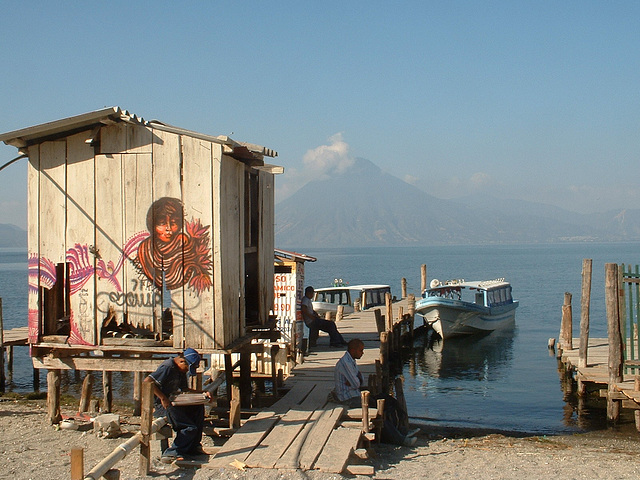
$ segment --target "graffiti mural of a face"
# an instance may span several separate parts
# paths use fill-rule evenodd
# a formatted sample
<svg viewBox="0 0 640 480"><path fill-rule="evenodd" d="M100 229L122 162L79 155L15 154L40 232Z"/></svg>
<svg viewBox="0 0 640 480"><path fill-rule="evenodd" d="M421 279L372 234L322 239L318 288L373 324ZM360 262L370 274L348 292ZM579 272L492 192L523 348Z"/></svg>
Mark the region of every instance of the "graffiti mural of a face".
<svg viewBox="0 0 640 480"><path fill-rule="evenodd" d="M139 271L155 284L159 288L166 287L169 291L187 284L198 293L211 286L211 257L210 252L208 226L203 227L198 219L185 223L182 203L177 198L163 197L152 204L147 214L146 223L150 236L140 243L135 263Z"/></svg>

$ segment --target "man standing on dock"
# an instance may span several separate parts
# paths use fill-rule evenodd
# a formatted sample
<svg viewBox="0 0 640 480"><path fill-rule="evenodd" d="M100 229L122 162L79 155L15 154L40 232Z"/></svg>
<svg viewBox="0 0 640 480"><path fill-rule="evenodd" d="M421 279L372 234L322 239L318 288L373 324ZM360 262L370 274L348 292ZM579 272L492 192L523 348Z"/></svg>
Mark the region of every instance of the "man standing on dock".
<svg viewBox="0 0 640 480"><path fill-rule="evenodd" d="M333 347L339 347L346 346L347 343L339 332L335 323L331 321L322 318L313 308L312 301L314 294L314 288L311 286L306 286L305 293L301 301L301 311L305 325L309 328L310 342L310 346L315 346L315 339L319 330L321 330L329 334L330 338L330 345Z"/></svg>
<svg viewBox="0 0 640 480"><path fill-rule="evenodd" d="M361 390L364 386L364 379L355 362L363 356L365 347L363 342L357 338L351 340L348 344L347 351L337 362L334 372L335 389L331 394L337 402L352 408L362 407ZM420 429L409 432L399 426L405 423L401 421L400 416L404 415L406 420L407 414L395 398L387 394L381 394L370 398L370 407L375 407L378 399L384 399L385 403L382 436L385 442L399 445L412 446L416 443L415 435Z"/></svg>

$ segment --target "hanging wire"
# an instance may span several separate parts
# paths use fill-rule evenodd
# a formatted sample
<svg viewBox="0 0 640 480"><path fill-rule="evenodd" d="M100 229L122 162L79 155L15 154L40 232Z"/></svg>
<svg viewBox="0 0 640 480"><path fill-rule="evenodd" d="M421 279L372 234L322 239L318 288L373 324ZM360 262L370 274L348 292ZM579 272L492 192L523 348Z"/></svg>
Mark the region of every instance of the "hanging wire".
<svg viewBox="0 0 640 480"><path fill-rule="evenodd" d="M28 156L23 154L6 163L0 167L0 171L14 163L19 160L23 158L28 158L26 157Z"/></svg>

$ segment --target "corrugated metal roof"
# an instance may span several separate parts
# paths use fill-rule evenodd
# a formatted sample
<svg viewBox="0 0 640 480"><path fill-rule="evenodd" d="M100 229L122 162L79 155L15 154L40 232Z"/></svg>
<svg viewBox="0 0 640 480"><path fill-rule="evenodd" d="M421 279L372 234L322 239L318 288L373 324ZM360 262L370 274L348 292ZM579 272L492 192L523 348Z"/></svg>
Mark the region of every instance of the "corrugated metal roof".
<svg viewBox="0 0 640 480"><path fill-rule="evenodd" d="M314 262L318 259L314 257L303 254L295 252L287 251L279 249L274 249L274 252L276 260L280 259L283 260L300 260L305 261Z"/></svg>
<svg viewBox="0 0 640 480"><path fill-rule="evenodd" d="M5 133L0 135L0 141L18 148L22 148L40 141L44 139L51 138L72 132L84 130L100 124L110 124L120 121L124 121L132 123L146 124L143 118L135 116L117 106L94 111L79 115L37 125Z"/></svg>
<svg viewBox="0 0 640 480"><path fill-rule="evenodd" d="M118 122L134 123L182 135L186 135L224 145L229 149L227 153L239 159L245 160L256 155L273 157L277 156L277 152L262 146L241 142L237 142L226 136L212 136L172 126L156 120L146 121L141 117L135 115L117 106L114 106L59 120L0 134L0 140L6 144L21 148L47 140L64 136L101 125L106 125Z"/></svg>

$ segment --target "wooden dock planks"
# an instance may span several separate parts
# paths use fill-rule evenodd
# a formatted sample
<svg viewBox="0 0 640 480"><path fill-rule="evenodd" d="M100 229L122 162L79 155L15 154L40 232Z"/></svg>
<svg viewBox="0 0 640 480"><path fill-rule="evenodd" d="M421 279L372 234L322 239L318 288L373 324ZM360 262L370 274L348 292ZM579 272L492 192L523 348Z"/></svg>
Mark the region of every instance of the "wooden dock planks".
<svg viewBox="0 0 640 480"><path fill-rule="evenodd" d="M330 348L327 336L323 334L304 362L293 369L285 384L292 389L268 410L249 419L204 466L210 468L229 467L236 459L242 467L257 468L300 469L305 470L318 469L324 472L342 473L361 436L361 429L339 427L343 419L362 419L361 409L347 409L343 406L327 402L328 393L334 388L334 370L336 362L346 353L346 348ZM375 362L379 357L381 347L373 310L350 315L337 324L345 339L359 338L365 342L365 352L358 365L365 378L375 371ZM369 410L369 416L376 417L376 408Z"/></svg>
<svg viewBox="0 0 640 480"><path fill-rule="evenodd" d="M326 445L315 464L314 467L324 472L337 473L341 473L347 465L350 455L356 448L361 435L360 431L356 429L344 428L337 428L331 435Z"/></svg>

